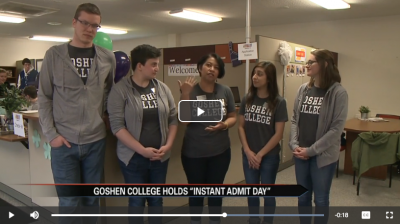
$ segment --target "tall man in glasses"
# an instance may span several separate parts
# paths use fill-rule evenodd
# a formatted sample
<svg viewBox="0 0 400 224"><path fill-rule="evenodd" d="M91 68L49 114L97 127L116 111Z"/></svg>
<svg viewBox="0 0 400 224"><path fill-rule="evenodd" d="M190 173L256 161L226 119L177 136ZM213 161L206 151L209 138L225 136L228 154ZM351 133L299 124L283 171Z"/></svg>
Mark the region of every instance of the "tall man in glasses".
<svg viewBox="0 0 400 224"><path fill-rule="evenodd" d="M106 105L108 94L113 84L116 63L114 54L109 50L93 44L93 40L101 24L101 14L99 9L95 4L87 3L78 6L72 22L74 33L72 41L68 43L52 47L46 52L41 69L41 77L39 81L39 91L38 95L40 123L44 134L51 146L51 166L55 184L80 183L100 183L102 178L105 153L106 124L108 120L106 109ZM66 195L77 194L79 189L69 186L55 186L59 199L60 212L66 214L78 213L82 212L81 208L98 211L99 202L98 198L65 197ZM85 218L86 220L71 217L71 218L59 218L60 223L96 223L97 218Z"/></svg>

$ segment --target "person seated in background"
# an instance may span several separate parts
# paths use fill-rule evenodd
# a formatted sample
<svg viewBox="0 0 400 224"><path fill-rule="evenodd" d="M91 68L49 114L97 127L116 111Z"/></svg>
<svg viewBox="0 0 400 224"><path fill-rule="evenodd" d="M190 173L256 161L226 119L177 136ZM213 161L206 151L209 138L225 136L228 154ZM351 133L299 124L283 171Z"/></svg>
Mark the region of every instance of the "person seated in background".
<svg viewBox="0 0 400 224"><path fill-rule="evenodd" d="M7 79L7 71L4 69L0 68L0 97L4 97L6 92L6 88L11 88L10 84L6 81Z"/></svg>
<svg viewBox="0 0 400 224"><path fill-rule="evenodd" d="M37 100L37 90L35 86L28 86L24 88L23 93L26 99L30 102L30 106L28 106L27 110L38 110L39 108L39 106Z"/></svg>
<svg viewBox="0 0 400 224"><path fill-rule="evenodd" d="M25 89L26 86L32 85L36 87L36 89L38 88L38 84L39 74L34 68L31 64L31 62L28 58L24 58L22 62L24 68L20 73L18 77L18 80L17 87L22 90Z"/></svg>

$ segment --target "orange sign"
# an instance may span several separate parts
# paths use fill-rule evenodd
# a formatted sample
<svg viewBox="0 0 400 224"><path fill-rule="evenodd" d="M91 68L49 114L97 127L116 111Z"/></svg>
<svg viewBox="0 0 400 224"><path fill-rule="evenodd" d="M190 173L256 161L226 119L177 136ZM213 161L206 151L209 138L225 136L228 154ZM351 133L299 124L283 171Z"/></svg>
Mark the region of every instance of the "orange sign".
<svg viewBox="0 0 400 224"><path fill-rule="evenodd" d="M306 50L304 48L296 47L295 48L295 62L305 62L306 54Z"/></svg>
<svg viewBox="0 0 400 224"><path fill-rule="evenodd" d="M296 51L296 56L299 57L305 57L305 52L303 51Z"/></svg>

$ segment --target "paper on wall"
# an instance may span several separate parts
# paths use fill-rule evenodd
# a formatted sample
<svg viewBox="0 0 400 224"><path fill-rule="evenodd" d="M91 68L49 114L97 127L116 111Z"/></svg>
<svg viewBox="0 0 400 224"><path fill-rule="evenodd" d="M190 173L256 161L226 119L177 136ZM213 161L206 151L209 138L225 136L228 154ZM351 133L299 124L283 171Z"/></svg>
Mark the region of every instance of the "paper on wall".
<svg viewBox="0 0 400 224"><path fill-rule="evenodd" d="M295 47L295 62L305 62L306 58L306 50L305 48Z"/></svg>
<svg viewBox="0 0 400 224"><path fill-rule="evenodd" d="M239 60L245 60L258 59L257 42L253 42L255 43L238 44L238 52Z"/></svg>
<svg viewBox="0 0 400 224"><path fill-rule="evenodd" d="M174 65L168 65L168 76L199 76L199 72L196 64L178 64Z"/></svg>

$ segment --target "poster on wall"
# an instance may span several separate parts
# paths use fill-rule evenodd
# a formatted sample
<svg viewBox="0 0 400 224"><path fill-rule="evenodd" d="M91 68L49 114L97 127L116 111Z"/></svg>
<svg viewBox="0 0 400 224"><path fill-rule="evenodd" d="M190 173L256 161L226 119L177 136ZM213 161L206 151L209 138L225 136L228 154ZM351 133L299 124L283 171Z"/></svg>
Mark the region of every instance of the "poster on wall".
<svg viewBox="0 0 400 224"><path fill-rule="evenodd" d="M287 65L285 71L286 76L288 77L292 76L303 77L306 75L307 69L306 71L306 65L296 64L291 63Z"/></svg>
<svg viewBox="0 0 400 224"><path fill-rule="evenodd" d="M292 76L294 76L296 72L296 66L295 64L291 64L291 63L287 65L286 68L286 75L287 77Z"/></svg>
<svg viewBox="0 0 400 224"><path fill-rule="evenodd" d="M293 76L294 76L295 72L295 65L294 64L290 64L290 75Z"/></svg>
<svg viewBox="0 0 400 224"><path fill-rule="evenodd" d="M295 47L295 62L305 62L306 58L306 50L305 48Z"/></svg>
<svg viewBox="0 0 400 224"><path fill-rule="evenodd" d="M168 65L168 76L199 76L199 73L196 64L178 64L174 65Z"/></svg>
<svg viewBox="0 0 400 224"><path fill-rule="evenodd" d="M285 69L286 73L286 76L289 77L290 75L291 65L289 64L287 65L286 66L286 71Z"/></svg>

